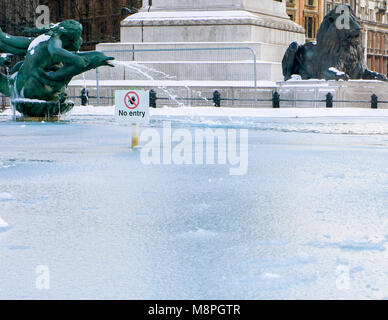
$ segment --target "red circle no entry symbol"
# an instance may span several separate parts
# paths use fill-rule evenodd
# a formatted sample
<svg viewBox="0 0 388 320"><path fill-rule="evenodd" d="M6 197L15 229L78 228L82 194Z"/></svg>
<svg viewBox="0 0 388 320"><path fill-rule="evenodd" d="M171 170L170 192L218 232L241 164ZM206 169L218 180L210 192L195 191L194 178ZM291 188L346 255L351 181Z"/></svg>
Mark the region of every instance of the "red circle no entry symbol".
<svg viewBox="0 0 388 320"><path fill-rule="evenodd" d="M132 91L127 93L124 99L124 102L127 108L132 109L132 110L137 108L138 107L140 103L140 99L138 94L135 92Z"/></svg>

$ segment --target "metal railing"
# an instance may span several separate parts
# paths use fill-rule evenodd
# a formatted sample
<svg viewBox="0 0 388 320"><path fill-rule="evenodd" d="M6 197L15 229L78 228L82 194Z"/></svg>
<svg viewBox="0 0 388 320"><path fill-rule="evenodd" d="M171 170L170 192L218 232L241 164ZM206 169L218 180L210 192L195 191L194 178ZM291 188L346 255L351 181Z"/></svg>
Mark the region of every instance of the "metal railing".
<svg viewBox="0 0 388 320"><path fill-rule="evenodd" d="M5 109L9 108L10 104L9 98L5 96L1 93L0 94L0 111L4 111Z"/></svg>
<svg viewBox="0 0 388 320"><path fill-rule="evenodd" d="M258 90L257 83L257 57L255 51L249 47L221 47L211 48L202 47L198 48L176 48L154 49L137 49L115 50L102 50L103 53L114 57L118 60L141 65L157 63L161 62L159 56L156 60L152 60L153 56L163 54L174 55L175 60L182 63L193 63L197 62L196 69L205 68L216 68L218 65L220 69L223 63L251 61L252 67L250 74L240 75L246 79L241 78L235 81L248 81L253 89L253 101L257 107L258 98L257 94ZM97 105L101 105L101 88L100 81L102 81L101 71L96 68L96 93ZM214 75L217 71L223 75L222 79L214 79L214 81L219 81L226 80L226 70L215 70L206 70L206 74ZM153 69L155 71L170 77L168 80L175 78L178 80L184 80L189 81L194 79L178 79L180 75L174 74L169 74ZM208 80L201 76L201 70L195 72L199 75L198 80ZM137 60L136 56L143 55L142 60ZM128 81L133 79L133 74L130 74ZM170 63L176 61L168 57ZM185 98L178 98L175 100L185 100ZM186 100L196 100L193 98L187 98ZM149 60L145 60L145 57L151 57ZM207 63L200 65L200 63L206 61ZM151 79L154 80L166 80L164 79ZM212 55L210 59L208 55ZM229 79L232 81L235 79Z"/></svg>
<svg viewBox="0 0 388 320"><path fill-rule="evenodd" d="M324 103L326 108L333 108L336 103L354 103L365 104L369 105L373 109L378 109L380 104L388 104L388 101L383 100L379 100L378 96L375 94L372 95L370 100L335 100L333 95L330 92L326 94L325 99L282 99L279 93L275 89L272 94L272 98L267 99L257 98L253 99L245 98L224 98L218 90L214 90L212 97L208 97L205 99L215 107L222 107L222 101L231 101L262 102L272 102L272 108L281 108L281 102L303 102L320 103ZM150 108L157 108L157 100L168 100L168 97L158 97L155 90L151 89L149 93L150 97ZM202 101L202 98L176 98L177 100L184 101ZM72 98L77 98L82 100L82 96L73 96ZM114 96L108 97L103 97L109 99L114 99ZM87 97L90 98L97 98L95 97Z"/></svg>
<svg viewBox="0 0 388 320"><path fill-rule="evenodd" d="M281 99L280 94L274 90L272 98L272 108L281 108L281 102L300 102L325 103L326 108L333 108L334 103L351 103L370 104L372 109L378 109L378 104L388 104L388 101L379 100L377 94L372 94L371 99L369 100L334 100L333 96L329 91L326 95L324 100L320 99Z"/></svg>

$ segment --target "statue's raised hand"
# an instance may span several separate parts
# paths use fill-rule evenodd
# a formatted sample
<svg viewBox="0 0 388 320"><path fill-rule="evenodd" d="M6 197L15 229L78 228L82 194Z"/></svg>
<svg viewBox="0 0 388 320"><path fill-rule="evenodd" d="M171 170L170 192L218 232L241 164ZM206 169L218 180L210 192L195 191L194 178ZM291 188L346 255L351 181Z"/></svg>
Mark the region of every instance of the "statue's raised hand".
<svg viewBox="0 0 388 320"><path fill-rule="evenodd" d="M0 40L5 40L6 38L6 32L5 34L0 26Z"/></svg>
<svg viewBox="0 0 388 320"><path fill-rule="evenodd" d="M10 65L10 56L12 55L8 54L2 53L4 54L0 54L0 65L5 67L9 67Z"/></svg>
<svg viewBox="0 0 388 320"><path fill-rule="evenodd" d="M85 67L89 70L97 68L101 66L108 66L113 67L115 66L109 62L113 60L115 58L106 56L104 53L96 51L91 51L93 52L89 52L77 53L77 55L83 58L87 67Z"/></svg>

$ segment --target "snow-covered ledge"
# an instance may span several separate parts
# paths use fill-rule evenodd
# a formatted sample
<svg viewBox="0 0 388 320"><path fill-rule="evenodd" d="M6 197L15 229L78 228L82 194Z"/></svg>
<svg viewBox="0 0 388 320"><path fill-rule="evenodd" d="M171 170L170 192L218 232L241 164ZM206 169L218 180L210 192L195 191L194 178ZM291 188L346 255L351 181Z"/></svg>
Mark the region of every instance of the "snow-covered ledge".
<svg viewBox="0 0 388 320"><path fill-rule="evenodd" d="M289 18L286 14L286 1L266 0L211 0L213 1L205 0L153 0L153 4L149 8L149 2L146 0L143 3L142 11L150 12L161 11L183 11L187 10L200 11L202 10L207 11L232 10L245 10L257 13L272 15L285 18Z"/></svg>

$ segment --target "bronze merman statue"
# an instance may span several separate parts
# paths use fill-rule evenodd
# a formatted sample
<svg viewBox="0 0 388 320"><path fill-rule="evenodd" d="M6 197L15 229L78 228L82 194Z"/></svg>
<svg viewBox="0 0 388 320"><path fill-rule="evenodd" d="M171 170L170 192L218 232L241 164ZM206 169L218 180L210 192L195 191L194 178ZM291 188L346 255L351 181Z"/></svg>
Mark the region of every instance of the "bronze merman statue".
<svg viewBox="0 0 388 320"><path fill-rule="evenodd" d="M47 29L36 30L40 34L37 38L13 36L3 33L0 28L0 50L7 53L24 57L24 61L19 62L14 66L9 75L0 74L0 91L5 95L10 97L17 110L26 116L33 117L45 117L57 115L67 112L73 108L74 104L66 101L67 97L65 91L69 83L74 76L101 66L112 66L109 61L115 59L97 51L80 53L79 50L82 44L82 25L75 20L67 20L60 23L52 25ZM0 61L3 66L9 67L9 60L7 55L2 55Z"/></svg>

